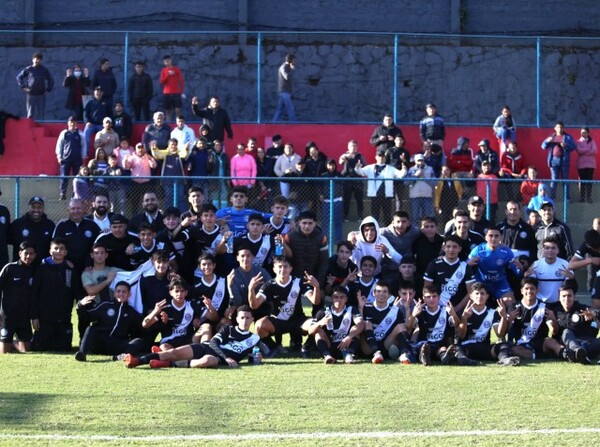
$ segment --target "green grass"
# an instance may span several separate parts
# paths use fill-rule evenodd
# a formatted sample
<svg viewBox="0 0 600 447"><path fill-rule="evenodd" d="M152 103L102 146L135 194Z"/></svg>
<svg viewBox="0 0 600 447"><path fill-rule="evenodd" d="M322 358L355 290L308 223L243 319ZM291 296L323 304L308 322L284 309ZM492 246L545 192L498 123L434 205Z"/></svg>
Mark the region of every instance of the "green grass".
<svg viewBox="0 0 600 447"><path fill-rule="evenodd" d="M476 368L386 364L325 365L319 360L277 359L260 366L244 366L238 369L199 370L181 369L150 370L146 367L130 370L104 356L90 356L87 363L77 363L71 355L31 354L23 355L12 354L0 357L0 445L70 445L125 445L297 446L420 445L587 445L600 440L600 433L568 433L462 436L425 436L361 439L357 438L293 439L156 440L24 439L5 438L7 434L34 435L111 435L127 437L209 435L364 432L427 432L598 428L598 403L600 399L599 367L554 362L532 363L516 368L503 368L492 364Z"/></svg>

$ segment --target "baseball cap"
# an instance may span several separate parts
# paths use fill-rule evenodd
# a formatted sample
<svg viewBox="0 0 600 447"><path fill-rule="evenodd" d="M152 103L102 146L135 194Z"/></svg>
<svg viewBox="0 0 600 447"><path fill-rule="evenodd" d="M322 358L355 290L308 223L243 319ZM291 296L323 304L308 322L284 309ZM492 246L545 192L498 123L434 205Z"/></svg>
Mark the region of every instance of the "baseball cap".
<svg viewBox="0 0 600 447"><path fill-rule="evenodd" d="M469 198L468 203L470 205L472 205L478 203L483 204L485 203L483 199L481 197L477 196L473 196Z"/></svg>
<svg viewBox="0 0 600 447"><path fill-rule="evenodd" d="M424 159L424 155L422 154L417 154L414 156L414 160L415 162L418 161L423 161Z"/></svg>
<svg viewBox="0 0 600 447"><path fill-rule="evenodd" d="M478 144L478 146L484 146L489 147L490 142L489 141L489 140L484 138L484 139L481 140Z"/></svg>
<svg viewBox="0 0 600 447"><path fill-rule="evenodd" d="M121 214L113 214L110 219L110 223L111 225L118 224L128 224L128 220Z"/></svg>
<svg viewBox="0 0 600 447"><path fill-rule="evenodd" d="M545 206L549 206L553 208L554 208L554 206L553 202L549 201L543 201L540 207L540 209L544 207Z"/></svg>
<svg viewBox="0 0 600 447"><path fill-rule="evenodd" d="M41 197L36 195L37 196L33 196L29 201L28 204L31 205L34 203L39 203L43 205L44 205L44 201Z"/></svg>

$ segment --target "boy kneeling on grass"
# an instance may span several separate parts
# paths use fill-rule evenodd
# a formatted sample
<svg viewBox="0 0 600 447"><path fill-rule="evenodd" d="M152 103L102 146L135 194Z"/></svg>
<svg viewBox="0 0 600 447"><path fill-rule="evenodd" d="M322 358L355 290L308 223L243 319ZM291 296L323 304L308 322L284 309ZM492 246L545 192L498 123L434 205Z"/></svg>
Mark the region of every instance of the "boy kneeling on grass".
<svg viewBox="0 0 600 447"><path fill-rule="evenodd" d="M221 365L226 365L230 367L237 367L240 361L248 357L254 346L260 342L260 337L250 331L250 327L254 321L252 315L250 307L246 305L242 305L237 309L236 326L224 325L214 337L208 343L190 344L166 351L146 355L139 358L129 355L125 356L124 363L129 368L134 368L140 365L149 364L151 368L159 368L172 366L179 367L206 368L215 368Z"/></svg>
<svg viewBox="0 0 600 447"><path fill-rule="evenodd" d="M359 336L365 326L361 316L357 309L346 305L348 300L347 291L344 287L337 285L332 288L332 305L327 309L322 309L318 311L314 319L305 321L303 328L310 335L314 335L317 348L324 358L326 364L335 363L337 359L343 359L345 363L355 363L355 352L359 347Z"/></svg>

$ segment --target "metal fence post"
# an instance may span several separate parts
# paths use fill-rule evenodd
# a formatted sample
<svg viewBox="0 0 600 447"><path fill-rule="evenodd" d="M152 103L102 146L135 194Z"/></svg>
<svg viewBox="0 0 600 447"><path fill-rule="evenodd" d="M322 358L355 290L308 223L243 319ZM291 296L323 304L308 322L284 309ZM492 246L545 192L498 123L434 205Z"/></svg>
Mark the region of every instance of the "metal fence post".
<svg viewBox="0 0 600 447"><path fill-rule="evenodd" d="M261 109L262 111L261 94L261 49L262 33L259 32L257 36L257 123L261 124L262 120L262 116Z"/></svg>
<svg viewBox="0 0 600 447"><path fill-rule="evenodd" d="M128 64L129 36L129 32L125 32L124 45L124 53L123 76L123 86L124 92L122 97L123 99L123 108L126 109L128 108L128 101L127 88L128 82L127 84L128 78Z"/></svg>
<svg viewBox="0 0 600 447"><path fill-rule="evenodd" d="M20 186L21 177L15 177L15 189L14 193L15 207L14 206L15 212L15 218L19 217L20 215Z"/></svg>
<svg viewBox="0 0 600 447"><path fill-rule="evenodd" d="M328 225L329 232L328 236L329 240L329 256L333 256L334 232L334 225L342 225L342 222L334 222L334 207L335 203L334 202L335 198L334 193L334 182L333 178L329 180L329 227Z"/></svg>
<svg viewBox="0 0 600 447"><path fill-rule="evenodd" d="M398 85L398 46L399 38L398 34L395 34L394 39L394 53L393 76L393 116L394 122L397 122L397 107Z"/></svg>
<svg viewBox="0 0 600 447"><path fill-rule="evenodd" d="M536 102L536 125L539 129L540 126L541 100L541 39L538 37L536 40Z"/></svg>

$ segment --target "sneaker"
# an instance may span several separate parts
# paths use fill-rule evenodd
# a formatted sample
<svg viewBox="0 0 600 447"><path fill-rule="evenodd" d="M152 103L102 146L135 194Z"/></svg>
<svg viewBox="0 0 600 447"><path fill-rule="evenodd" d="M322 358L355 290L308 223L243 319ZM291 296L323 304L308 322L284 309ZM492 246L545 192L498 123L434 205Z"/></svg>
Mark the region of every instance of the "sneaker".
<svg viewBox="0 0 600 447"><path fill-rule="evenodd" d="M461 366L478 366L479 364L480 363L467 357L459 357L458 360L458 364Z"/></svg>
<svg viewBox="0 0 600 447"><path fill-rule="evenodd" d="M122 353L118 355L114 355L112 358L113 361L123 361L126 355L125 353Z"/></svg>
<svg viewBox="0 0 600 447"><path fill-rule="evenodd" d="M134 368L138 366L139 364L139 358L135 357L130 354L126 354L124 360L123 360L127 368Z"/></svg>
<svg viewBox="0 0 600 447"><path fill-rule="evenodd" d="M374 364L381 364L384 360L384 358L380 351L378 351L373 355L372 362Z"/></svg>
<svg viewBox="0 0 600 447"><path fill-rule="evenodd" d="M65 193L61 193L59 196L59 200L62 201L66 200L66 195Z"/></svg>
<svg viewBox="0 0 600 447"><path fill-rule="evenodd" d="M509 356L511 357L506 357L498 361L498 365L505 366L519 366L520 364L520 358L516 356Z"/></svg>
<svg viewBox="0 0 600 447"><path fill-rule="evenodd" d="M86 354L80 351L77 351L75 355L75 359L78 361L82 362L86 362Z"/></svg>
<svg viewBox="0 0 600 447"><path fill-rule="evenodd" d="M421 347L419 351L419 360L424 366L428 366L431 365L430 351L431 351L430 345L428 343L424 343Z"/></svg>
<svg viewBox="0 0 600 447"><path fill-rule="evenodd" d="M583 348L577 348L574 352L575 358L577 362L583 364L587 365L592 364L590 360L587 356L587 351Z"/></svg>
<svg viewBox="0 0 600 447"><path fill-rule="evenodd" d="M400 355L400 351L398 347L399 346L393 345L392 344L388 350L388 354L390 359L396 361L394 360L399 360Z"/></svg>
<svg viewBox="0 0 600 447"><path fill-rule="evenodd" d="M347 364L351 364L356 362L354 355L350 353L347 353L344 358L344 362Z"/></svg>
<svg viewBox="0 0 600 447"><path fill-rule="evenodd" d="M448 365L451 361L456 359L456 345L452 344L444 352L440 357L440 359L443 365Z"/></svg>
<svg viewBox="0 0 600 447"><path fill-rule="evenodd" d="M153 345L151 348L151 352L154 353L158 353L162 352L161 348L159 346Z"/></svg>
<svg viewBox="0 0 600 447"><path fill-rule="evenodd" d="M329 355L326 355L324 358L324 363L327 364L333 364L337 361L336 360L333 356Z"/></svg>
<svg viewBox="0 0 600 447"><path fill-rule="evenodd" d="M577 362L575 351L572 350L568 348L564 348L562 355L563 359L571 363L573 363Z"/></svg>
<svg viewBox="0 0 600 447"><path fill-rule="evenodd" d="M156 369L157 368L167 368L171 366L171 362L166 360L152 359L154 360L150 360L149 364L150 368Z"/></svg>
<svg viewBox="0 0 600 447"><path fill-rule="evenodd" d="M278 355L280 355L285 352L284 348L280 345L279 344L276 348L267 353L265 357L271 359L277 356Z"/></svg>
<svg viewBox="0 0 600 447"><path fill-rule="evenodd" d="M399 356L398 360L401 364L408 365L412 363L412 362L410 359L408 354L404 353L403 353Z"/></svg>
<svg viewBox="0 0 600 447"><path fill-rule="evenodd" d="M305 345L302 345L300 349L301 355L303 359L309 359L311 354L309 347Z"/></svg>

